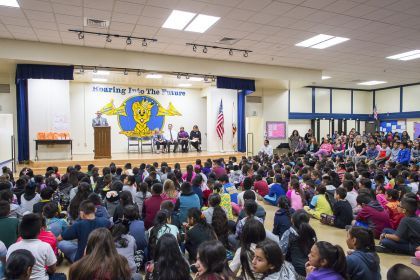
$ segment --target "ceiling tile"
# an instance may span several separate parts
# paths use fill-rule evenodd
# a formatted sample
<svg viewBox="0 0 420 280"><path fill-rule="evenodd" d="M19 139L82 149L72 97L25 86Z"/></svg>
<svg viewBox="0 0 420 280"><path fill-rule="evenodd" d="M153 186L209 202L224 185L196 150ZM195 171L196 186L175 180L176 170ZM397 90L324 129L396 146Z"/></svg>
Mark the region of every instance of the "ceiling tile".
<svg viewBox="0 0 420 280"><path fill-rule="evenodd" d="M12 8L10 7L0 6L0 16L16 17L20 17L20 18L24 17L24 15L21 10L21 9Z"/></svg>
<svg viewBox="0 0 420 280"><path fill-rule="evenodd" d="M58 23L76 25L83 25L83 19L84 18L80 17L65 15L61 15L57 14L56 17Z"/></svg>
<svg viewBox="0 0 420 280"><path fill-rule="evenodd" d="M142 12L142 15L149 17L161 19L165 19L166 20L172 11L169 9L157 7L155 7L147 5L148 6L145 6Z"/></svg>
<svg viewBox="0 0 420 280"><path fill-rule="evenodd" d="M137 15L141 14L142 11L144 7L144 5L141 5L133 3L120 1L117 1L115 4L114 8L114 12L118 13L131 14Z"/></svg>
<svg viewBox="0 0 420 280"><path fill-rule="evenodd" d="M29 22L25 19L27 18L19 18L3 16L1 17L0 18L0 22L4 23L5 24L15 25L22 26L30 26Z"/></svg>
<svg viewBox="0 0 420 280"><path fill-rule="evenodd" d="M302 19L316 12L317 10L311 8L303 7L297 6L299 7L296 7L286 13L285 16L292 18L298 19Z"/></svg>
<svg viewBox="0 0 420 280"><path fill-rule="evenodd" d="M67 5L58 3L54 3L53 5L53 9L55 13L67 15L78 16L83 16L83 8L80 6Z"/></svg>
<svg viewBox="0 0 420 280"><path fill-rule="evenodd" d="M175 9L180 10L196 13L206 13L202 10L206 7L206 3L197 1L189 0L178 0L180 1L176 4Z"/></svg>
<svg viewBox="0 0 420 280"><path fill-rule="evenodd" d="M362 17L362 16L375 11L379 8L367 5L362 5L364 4L356 6L355 7L350 9L343 12L343 14L356 17Z"/></svg>
<svg viewBox="0 0 420 280"><path fill-rule="evenodd" d="M36 20L31 20L30 22L33 27L39 29L37 28L42 29L53 30L57 30L57 28L58 28L56 23L49 22Z"/></svg>
<svg viewBox="0 0 420 280"><path fill-rule="evenodd" d="M42 12L38 11L26 10L25 13L28 19L39 20L53 22L55 22L55 18L53 13Z"/></svg>
<svg viewBox="0 0 420 280"><path fill-rule="evenodd" d="M171 9L171 10L176 8L176 7L178 0L149 0L147 1L147 5L148 5L156 7L159 7Z"/></svg>
<svg viewBox="0 0 420 280"><path fill-rule="evenodd" d="M269 0L257 0L259 1L251 0L244 0L237 6L243 9L246 9L254 11L259 11L264 7L265 7L271 3L273 1Z"/></svg>
<svg viewBox="0 0 420 280"><path fill-rule="evenodd" d="M115 13L115 11L112 15L112 21L114 21L126 23L133 23L133 24L137 23L139 16L137 15L127 14L119 13Z"/></svg>
<svg viewBox="0 0 420 280"><path fill-rule="evenodd" d="M23 33L13 32L13 37L18 40L25 40L38 41L38 39L35 33L34 32L30 33Z"/></svg>
<svg viewBox="0 0 420 280"><path fill-rule="evenodd" d="M323 8L325 10L333 12L340 13L355 7L355 6L359 5L359 4L349 0L339 0Z"/></svg>
<svg viewBox="0 0 420 280"><path fill-rule="evenodd" d="M332 3L336 1L337 0L306 0L300 5L303 6L311 8L320 9L321 9Z"/></svg>
<svg viewBox="0 0 420 280"><path fill-rule="evenodd" d="M100 10L88 8L84 8L84 16L90 18L92 18L102 20L110 20L111 18L111 11Z"/></svg>
<svg viewBox="0 0 420 280"><path fill-rule="evenodd" d="M291 4L279 2L272 2L272 3L262 9L262 12L269 14L278 15L283 15L289 12L295 8L297 8L297 6Z"/></svg>
<svg viewBox="0 0 420 280"><path fill-rule="evenodd" d="M236 6L240 3L241 3L242 0L211 0L213 1L208 1L214 4L227 6L231 7L235 7Z"/></svg>
<svg viewBox="0 0 420 280"><path fill-rule="evenodd" d="M83 2L85 7L93 9L103 10L110 11L113 9L114 1L115 0L84 0Z"/></svg>
<svg viewBox="0 0 420 280"><path fill-rule="evenodd" d="M33 10L47 12L52 12L52 8L50 3L48 2L36 0L23 0L25 1L20 1L20 7L24 9L25 10Z"/></svg>
<svg viewBox="0 0 420 280"><path fill-rule="evenodd" d="M252 22L261 24L265 24L269 23L269 22L274 20L277 16L268 14L266 13L256 13L247 20L250 22Z"/></svg>
<svg viewBox="0 0 420 280"><path fill-rule="evenodd" d="M66 0L49 0L54 3L66 4L70 4L76 6L82 6L83 4L83 0L70 0L72 1Z"/></svg>
<svg viewBox="0 0 420 280"><path fill-rule="evenodd" d="M109 28L110 32L115 32L119 33L123 32L124 34L129 35L131 34L135 26L135 24L122 23L120 22L112 21Z"/></svg>
<svg viewBox="0 0 420 280"><path fill-rule="evenodd" d="M248 20L249 18L255 14L255 12L249 10L239 9L234 9L226 15L230 19L232 19L244 21Z"/></svg>
<svg viewBox="0 0 420 280"><path fill-rule="evenodd" d="M134 30L133 32L133 36L143 37L141 36L148 37L154 37L155 35L159 30L159 28L155 27L141 25L137 25Z"/></svg>
<svg viewBox="0 0 420 280"><path fill-rule="evenodd" d="M31 34L33 33L33 29L30 27L26 27L11 25L6 25L7 29L13 34L18 33L23 34L27 34L25 33Z"/></svg>

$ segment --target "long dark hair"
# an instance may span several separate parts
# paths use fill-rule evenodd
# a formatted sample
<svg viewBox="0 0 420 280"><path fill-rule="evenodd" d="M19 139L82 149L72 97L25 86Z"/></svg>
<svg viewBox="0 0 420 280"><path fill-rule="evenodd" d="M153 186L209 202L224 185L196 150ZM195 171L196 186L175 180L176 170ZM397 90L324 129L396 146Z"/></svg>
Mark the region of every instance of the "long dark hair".
<svg viewBox="0 0 420 280"><path fill-rule="evenodd" d="M361 227L353 226L349 231L350 236L356 239L356 243L355 246L357 250L359 250L367 252L376 252L375 247L375 241L373 231L370 229Z"/></svg>
<svg viewBox="0 0 420 280"><path fill-rule="evenodd" d="M118 247L122 248L126 248L128 245L128 240L122 236L128 234L129 230L129 220L125 219L121 220L120 220L113 226L112 231L112 235L114 242Z"/></svg>
<svg viewBox="0 0 420 280"><path fill-rule="evenodd" d="M286 214L289 218L291 217L291 213L290 208L289 201L286 196L281 196L278 201L278 207L285 210Z"/></svg>
<svg viewBox="0 0 420 280"><path fill-rule="evenodd" d="M154 263L153 280L181 280L190 279L190 271L189 266L183 255L181 253L177 240L173 235L169 233L165 233L160 237L158 241L155 250L154 259Z"/></svg>
<svg viewBox="0 0 420 280"><path fill-rule="evenodd" d="M155 216L154 225L150 232L149 241L149 252L150 256L154 256L154 253L155 249L158 239L157 235L162 228L164 233L165 232L169 231L169 227L167 225L167 220L170 216L170 215L169 211L165 210L159 210Z"/></svg>
<svg viewBox="0 0 420 280"><path fill-rule="evenodd" d="M257 220L253 218L247 218L242 231L240 238L240 248L241 246L240 258L242 269L242 273L241 273L244 278L248 275L247 279L255 280L253 273L249 264L250 260L253 260L254 254L250 248L252 243L258 243L266 239L266 233L263 224Z"/></svg>
<svg viewBox="0 0 420 280"><path fill-rule="evenodd" d="M188 218L192 218L195 223L194 227L195 226L200 227L205 233L209 238L214 239L216 236L213 230L212 226L207 223L205 218L200 210L196 208L190 208L188 211Z"/></svg>
<svg viewBox="0 0 420 280"><path fill-rule="evenodd" d="M256 249L261 249L261 250L264 254L268 264L273 266L273 268L264 273L262 279L273 273L280 271L281 268L284 262L284 256L278 244L270 239L267 239L257 244Z"/></svg>
<svg viewBox="0 0 420 280"><path fill-rule="evenodd" d="M131 279L131 272L127 260L118 254L111 234L109 230L105 228L98 228L91 232L86 247L86 255L72 265L69 271L69 279L75 280L96 279Z"/></svg>
<svg viewBox="0 0 420 280"><path fill-rule="evenodd" d="M12 252L7 260L4 274L5 272L6 279L20 279L24 276L31 276L27 275L28 271L28 268L32 268L35 264L35 259L31 252L25 249L19 249Z"/></svg>
<svg viewBox="0 0 420 280"><path fill-rule="evenodd" d="M292 214L292 221L293 225L297 232L299 236L297 240L301 250L305 255L309 254L312 247L317 240L316 234L314 229L309 225L310 216L302 209L301 209Z"/></svg>
<svg viewBox="0 0 420 280"><path fill-rule="evenodd" d="M194 172L193 167L192 165L187 165L186 168L187 177L186 175L186 181L191 183Z"/></svg>
<svg viewBox="0 0 420 280"><path fill-rule="evenodd" d="M229 248L228 235L229 235L228 220L226 213L220 205L221 201L221 198L219 194L214 193L210 195L209 200L209 205L213 207L213 214L211 224L217 237L223 244L226 248Z"/></svg>
<svg viewBox="0 0 420 280"><path fill-rule="evenodd" d="M345 279L347 279L347 267L346 258L343 250L341 246L337 245L332 245L331 243L324 241L318 241L315 245L318 249L321 261L323 258L328 263L324 267L333 269L333 270L341 275Z"/></svg>
<svg viewBox="0 0 420 280"><path fill-rule="evenodd" d="M216 275L216 279L225 280L231 279L235 279L234 273L230 270L226 256L226 250L221 241L215 240L203 242L198 248L198 256L201 262L206 269L206 270L203 274L196 278L198 280L207 279L208 276L212 275Z"/></svg>
<svg viewBox="0 0 420 280"><path fill-rule="evenodd" d="M72 219L75 220L78 218L79 214L79 207L81 202L88 199L89 196L92 191L90 184L84 182L80 182L78 187L77 192L74 198L71 200L69 208L69 214Z"/></svg>
<svg viewBox="0 0 420 280"><path fill-rule="evenodd" d="M292 179L291 181L290 179L290 184L295 192L295 193L300 195L302 202L303 206L304 205L306 204L305 195L303 191L300 187L300 184L298 180L296 179Z"/></svg>

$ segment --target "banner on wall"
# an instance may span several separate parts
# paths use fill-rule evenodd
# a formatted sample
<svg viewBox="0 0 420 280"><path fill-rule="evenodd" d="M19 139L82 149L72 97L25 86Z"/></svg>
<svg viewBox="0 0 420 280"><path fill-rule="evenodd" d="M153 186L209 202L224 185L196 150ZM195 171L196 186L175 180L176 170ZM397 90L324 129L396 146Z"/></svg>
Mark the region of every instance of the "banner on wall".
<svg viewBox="0 0 420 280"><path fill-rule="evenodd" d="M394 133L397 132L401 134L403 131L407 130L406 127L406 121L390 120L386 121L381 121L380 124L380 131L386 133L390 132Z"/></svg>
<svg viewBox="0 0 420 280"><path fill-rule="evenodd" d="M415 122L414 125L414 138L412 139L415 139L419 137L420 135L420 124L419 122Z"/></svg>
<svg viewBox="0 0 420 280"><path fill-rule="evenodd" d="M165 117L172 116L183 116L170 101L167 108L165 108L153 97L150 95L162 95L185 96L186 92L184 91L161 89L145 89L126 87L105 87L93 86L92 91L95 92L114 93L123 95L130 94L134 95L125 100L119 105L115 106L113 98L111 98L109 102L99 109L103 114L111 116L116 116L121 130L119 133L127 136L128 137L148 137L153 136L155 129L162 130L165 121Z"/></svg>

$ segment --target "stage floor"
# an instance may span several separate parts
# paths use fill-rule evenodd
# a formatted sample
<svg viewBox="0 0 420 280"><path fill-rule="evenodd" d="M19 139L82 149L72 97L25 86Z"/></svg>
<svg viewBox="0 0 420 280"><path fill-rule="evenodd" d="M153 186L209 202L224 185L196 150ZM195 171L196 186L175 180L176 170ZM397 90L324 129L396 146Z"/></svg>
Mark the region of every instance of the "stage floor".
<svg viewBox="0 0 420 280"><path fill-rule="evenodd" d="M182 168L189 164L194 164L196 159L201 159L203 162L209 158L212 159L223 158L227 161L230 156L236 156L239 160L246 153L232 152L211 152L203 151L199 153L194 151L191 151L187 153L142 153L113 153L111 159L94 159L94 154L73 155L73 159L62 159L48 160L32 161L28 164L21 164L17 165L17 173L24 167L29 167L33 169L36 174L44 174L47 167L52 166L58 166L60 173L65 172L66 168L73 165L78 164L82 165L82 170L86 170L88 164L93 164L99 168L107 166L112 162L121 167L126 163L130 163L134 166L138 166L142 163L150 164L154 162L166 162L171 165L176 163L180 163Z"/></svg>

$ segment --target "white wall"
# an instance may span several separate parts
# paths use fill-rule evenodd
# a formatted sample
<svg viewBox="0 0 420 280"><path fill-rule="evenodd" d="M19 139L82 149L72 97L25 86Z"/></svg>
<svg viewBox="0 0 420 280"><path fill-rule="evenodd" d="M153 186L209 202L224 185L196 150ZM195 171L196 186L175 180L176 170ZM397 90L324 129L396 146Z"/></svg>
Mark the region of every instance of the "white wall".
<svg viewBox="0 0 420 280"><path fill-rule="evenodd" d="M373 99L372 92L368 91L355 91L357 90L353 91L353 113L356 114L372 114L373 110Z"/></svg>
<svg viewBox="0 0 420 280"><path fill-rule="evenodd" d="M74 154L92 154L94 142L93 135L93 129L91 125L92 118L95 118L95 112L99 110L113 99L115 107L119 107L127 98L138 95L134 93L122 95L115 93L93 92L93 86L106 87L112 87L112 85L101 85L86 83L82 83L70 82L70 97L71 119L72 125L71 134L74 141ZM180 126L184 126L188 134L196 123L202 133L202 149L206 149L207 138L206 135L207 126L206 119L206 98L202 96L201 90L189 89L175 89L187 92L185 96L149 95L155 99L166 109L170 101L183 116L177 116L165 117L165 122L162 129L166 130L168 123L172 123L176 132ZM107 119L111 129L111 149L112 153L123 153L127 152L127 137L119 132L121 131L117 116L113 115L102 115ZM124 88L128 91L128 86L116 86L119 88ZM132 88L145 88L138 85ZM161 88L153 88L156 90L161 90Z"/></svg>
<svg viewBox="0 0 420 280"><path fill-rule="evenodd" d="M37 138L37 132L64 132L69 131L71 126L70 121L70 108L69 85L69 81L57 80L38 80L30 79L28 82L28 109L29 131L30 155L32 161L35 157L35 143L33 140ZM67 146L56 145L52 147L39 146L38 155L40 159L54 159L66 157L70 156L70 148Z"/></svg>
<svg viewBox="0 0 420 280"><path fill-rule="evenodd" d="M349 90L339 90L333 89L332 92L332 105L333 103L332 109L332 113L337 113L350 114L351 112L351 91Z"/></svg>
<svg viewBox="0 0 420 280"><path fill-rule="evenodd" d="M393 88L391 89L375 91L375 101L378 113L386 113L399 112L400 110L400 88Z"/></svg>
<svg viewBox="0 0 420 280"><path fill-rule="evenodd" d="M202 90L207 96L207 102L206 106L207 110L207 150L212 152L227 151L234 151L233 145L232 128L232 121L237 122L236 118L237 110L237 90L220 89L215 87L210 87ZM223 100L224 128L223 145L216 132L216 123L221 100Z"/></svg>
<svg viewBox="0 0 420 280"><path fill-rule="evenodd" d="M312 88L298 88L294 89L291 89L290 96L290 112L312 113Z"/></svg>
<svg viewBox="0 0 420 280"><path fill-rule="evenodd" d="M420 85L415 85L417 86L413 86L405 87L403 89L403 112L415 111L419 111L420 109Z"/></svg>
<svg viewBox="0 0 420 280"><path fill-rule="evenodd" d="M288 132L287 136L289 137L292 134L293 130L297 130L302 137L306 134L311 127L311 120L297 119L291 119L289 120L288 121L288 129L287 127Z"/></svg>
<svg viewBox="0 0 420 280"><path fill-rule="evenodd" d="M330 113L330 90L328 89L316 88L315 91L315 113Z"/></svg>
<svg viewBox="0 0 420 280"><path fill-rule="evenodd" d="M408 133L411 139L413 139L414 135L414 124L415 122L420 123L420 118L416 118L418 119L407 119L406 122L407 133Z"/></svg>

